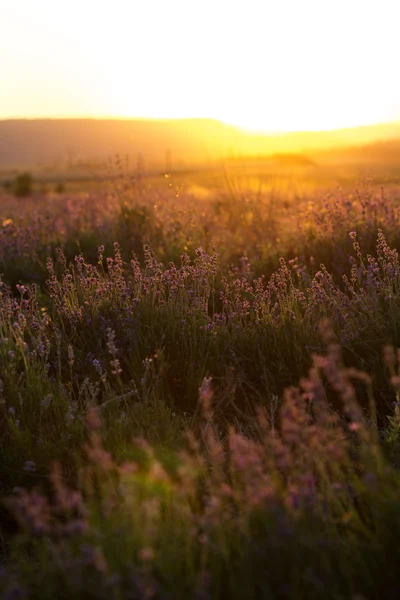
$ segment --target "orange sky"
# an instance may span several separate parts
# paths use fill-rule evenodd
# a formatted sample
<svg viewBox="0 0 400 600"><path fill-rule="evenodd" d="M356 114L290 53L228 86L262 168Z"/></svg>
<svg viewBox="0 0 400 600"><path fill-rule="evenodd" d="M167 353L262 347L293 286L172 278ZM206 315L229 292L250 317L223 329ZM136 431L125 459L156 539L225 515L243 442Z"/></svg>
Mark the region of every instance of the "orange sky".
<svg viewBox="0 0 400 600"><path fill-rule="evenodd" d="M63 3L46 0L12 0L0 6L0 118L21 117L95 116L162 117L210 117L247 128L272 131L331 129L400 119L400 80L398 76L398 0L334 0L249 0L245 2L218 0L115 0L108 2L73 0Z"/></svg>

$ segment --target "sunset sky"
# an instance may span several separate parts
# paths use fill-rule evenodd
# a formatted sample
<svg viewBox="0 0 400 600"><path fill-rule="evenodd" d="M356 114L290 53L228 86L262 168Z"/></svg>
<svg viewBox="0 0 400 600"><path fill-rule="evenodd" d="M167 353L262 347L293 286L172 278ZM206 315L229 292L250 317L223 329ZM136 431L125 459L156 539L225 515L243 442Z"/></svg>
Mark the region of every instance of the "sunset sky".
<svg viewBox="0 0 400 600"><path fill-rule="evenodd" d="M50 0L3 0L0 4L0 118L105 116L126 117L209 117L246 128L270 131L331 129L400 119L400 84L398 58L398 0L131 0L69 0L65 2Z"/></svg>

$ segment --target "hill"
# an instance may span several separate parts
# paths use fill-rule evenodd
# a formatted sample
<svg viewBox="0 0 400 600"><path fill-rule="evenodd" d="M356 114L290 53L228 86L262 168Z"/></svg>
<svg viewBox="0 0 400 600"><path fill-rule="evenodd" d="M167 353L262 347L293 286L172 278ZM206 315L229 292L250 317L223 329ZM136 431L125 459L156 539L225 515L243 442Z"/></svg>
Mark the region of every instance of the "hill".
<svg viewBox="0 0 400 600"><path fill-rule="evenodd" d="M148 167L160 167L165 168L203 163L231 156L264 155L315 151L351 148L354 155L361 145L400 139L400 123L395 123L325 132L302 132L279 134L267 134L250 132L210 119L148 120L130 119L39 119L35 120L0 120L0 169L23 168L39 168L47 165L62 168L89 161L100 162L112 155L130 156L136 160L140 154ZM380 151L377 146L375 151L370 150L371 157Z"/></svg>

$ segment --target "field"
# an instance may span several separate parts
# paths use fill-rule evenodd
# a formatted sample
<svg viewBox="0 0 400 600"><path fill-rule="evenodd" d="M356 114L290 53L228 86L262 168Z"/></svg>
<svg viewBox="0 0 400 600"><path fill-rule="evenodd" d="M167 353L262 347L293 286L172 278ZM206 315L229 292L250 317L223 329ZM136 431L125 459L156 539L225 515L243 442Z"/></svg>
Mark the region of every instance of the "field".
<svg viewBox="0 0 400 600"><path fill-rule="evenodd" d="M36 182L32 197L16 198L5 189L0 194L0 486L0 598L231 599L370 599L399 597L400 389L400 174L398 164L335 165L279 155L272 161L235 159L198 169L145 172L118 159L113 162L111 177L84 181L59 175ZM63 193L54 193L55 183L65 181Z"/></svg>

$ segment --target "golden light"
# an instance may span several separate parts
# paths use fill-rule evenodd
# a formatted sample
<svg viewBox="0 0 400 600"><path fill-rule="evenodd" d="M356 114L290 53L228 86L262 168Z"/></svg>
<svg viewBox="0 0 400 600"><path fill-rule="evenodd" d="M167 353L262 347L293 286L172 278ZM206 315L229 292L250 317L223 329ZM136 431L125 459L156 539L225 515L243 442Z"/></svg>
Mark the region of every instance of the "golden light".
<svg viewBox="0 0 400 600"><path fill-rule="evenodd" d="M245 3L211 0L199 2L150 0L116 0L111 4L92 1L71 0L62 7L48 0L22 0L1 9L3 32L0 42L0 117L63 116L168 117L210 117L248 129L275 131L328 129L387 121L400 116L400 83L397 77L397 56L396 3L390 0L377 3L354 0L323 2L316 0L249 0Z"/></svg>

